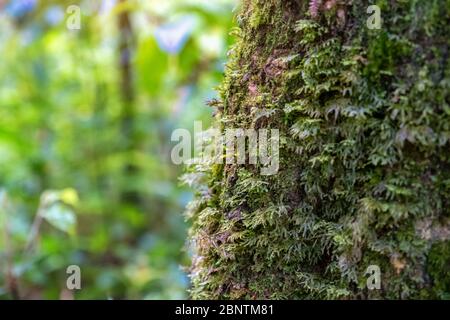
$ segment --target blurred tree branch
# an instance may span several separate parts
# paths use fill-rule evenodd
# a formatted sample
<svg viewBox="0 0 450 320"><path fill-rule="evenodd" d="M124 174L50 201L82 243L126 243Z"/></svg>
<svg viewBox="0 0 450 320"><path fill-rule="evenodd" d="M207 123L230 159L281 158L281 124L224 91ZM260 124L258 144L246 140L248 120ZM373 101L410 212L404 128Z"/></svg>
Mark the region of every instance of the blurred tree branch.
<svg viewBox="0 0 450 320"><path fill-rule="evenodd" d="M120 92L122 100L122 113L121 117L122 131L124 142L126 152L131 152L135 150L139 147L139 143L136 133L136 119L135 98L132 63L132 58L134 43L134 34L133 27L131 22L129 10L126 8L120 11L118 18L119 42L119 50L120 88ZM126 190L122 192L122 200L131 205L135 205L141 203L139 194L134 190L130 191L127 183ZM138 167L134 164L129 162L125 164L124 175L126 179L138 176ZM124 5L129 1L121 0L120 3Z"/></svg>
<svg viewBox="0 0 450 320"><path fill-rule="evenodd" d="M16 300L20 298L19 290L17 280L13 273L13 251L11 246L10 239L9 221L7 211L7 201L6 192L0 192L0 213L4 213L3 228L3 233L5 249L5 266L4 270L7 287L8 292L10 293L12 298Z"/></svg>

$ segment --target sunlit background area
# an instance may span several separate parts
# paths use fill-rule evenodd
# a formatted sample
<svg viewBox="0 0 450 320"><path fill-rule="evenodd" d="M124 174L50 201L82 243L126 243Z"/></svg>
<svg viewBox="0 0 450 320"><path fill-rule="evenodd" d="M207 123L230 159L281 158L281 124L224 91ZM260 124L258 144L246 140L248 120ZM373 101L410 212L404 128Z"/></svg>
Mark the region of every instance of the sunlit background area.
<svg viewBox="0 0 450 320"><path fill-rule="evenodd" d="M192 197L191 189L181 185L179 179L184 167L175 165L170 161L171 134L175 128L192 128L194 120L211 121L211 110L205 102L216 97L214 89L222 78L227 51L233 40L229 35L234 23L232 16L236 0L116 0L73 0L69 1L33 0L0 0L0 299L180 299L188 297L189 281L183 266L189 266L189 253L185 248L187 224L183 216L184 207ZM72 264L81 268L81 289L73 291L66 289L67 269ZM80 29L76 28L76 8L80 9Z"/></svg>

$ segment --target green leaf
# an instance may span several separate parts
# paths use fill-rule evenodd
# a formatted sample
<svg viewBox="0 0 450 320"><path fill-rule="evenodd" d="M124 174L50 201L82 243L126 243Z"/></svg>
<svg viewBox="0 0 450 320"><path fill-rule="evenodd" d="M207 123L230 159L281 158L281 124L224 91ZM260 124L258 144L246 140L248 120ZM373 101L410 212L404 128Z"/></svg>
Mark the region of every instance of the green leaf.
<svg viewBox="0 0 450 320"><path fill-rule="evenodd" d="M70 235L74 235L76 226L76 216L74 212L66 206L60 203L56 203L51 206L47 209L42 212L42 217L46 220L53 226L58 229L67 233Z"/></svg>
<svg viewBox="0 0 450 320"><path fill-rule="evenodd" d="M138 82L141 88L149 94L153 96L159 93L164 82L164 78L168 71L169 63L168 55L160 50L155 39L151 36L141 41L138 46L136 61L138 78Z"/></svg>
<svg viewBox="0 0 450 320"><path fill-rule="evenodd" d="M66 204L68 205L75 206L77 205L79 201L79 197L78 196L77 191L71 188L66 188L60 192L60 200Z"/></svg>

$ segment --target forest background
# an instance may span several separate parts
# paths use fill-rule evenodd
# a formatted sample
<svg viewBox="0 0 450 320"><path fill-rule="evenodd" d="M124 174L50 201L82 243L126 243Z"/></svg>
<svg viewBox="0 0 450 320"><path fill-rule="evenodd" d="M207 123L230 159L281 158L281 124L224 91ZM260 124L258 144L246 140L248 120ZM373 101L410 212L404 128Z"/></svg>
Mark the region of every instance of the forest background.
<svg viewBox="0 0 450 320"><path fill-rule="evenodd" d="M179 177L184 169L170 162L171 134L175 128L192 128L194 120L201 120L206 127L211 121L211 110L205 102L218 96L214 89L222 80L227 50L232 42L234 0L131 0L127 1L101 0L90 1L40 0L0 0L0 299L186 299L189 280L183 267L189 265L190 253L184 250L188 225L183 216L184 207L192 198L192 191L180 184ZM76 264L81 270L81 290L70 291L66 288L67 268ZM74 18L79 8L79 26Z"/></svg>

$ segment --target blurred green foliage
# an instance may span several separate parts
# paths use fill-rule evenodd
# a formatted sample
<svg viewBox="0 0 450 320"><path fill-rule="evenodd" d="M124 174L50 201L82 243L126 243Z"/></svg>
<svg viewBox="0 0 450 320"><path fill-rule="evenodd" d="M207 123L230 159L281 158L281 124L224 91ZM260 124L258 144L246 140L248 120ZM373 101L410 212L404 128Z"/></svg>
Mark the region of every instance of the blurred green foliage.
<svg viewBox="0 0 450 320"><path fill-rule="evenodd" d="M171 133L175 128L192 126L194 118L209 122L211 112L204 102L215 97L214 87L220 82L227 48L231 41L228 32L232 26L233 0L214 1L174 0L167 1L145 0L125 1L119 4L114 1L62 1L0 0L0 286L0 299L52 299L65 298L88 299L168 299L185 298L189 282L180 265L189 265L189 254L183 251L187 227L182 217L183 208L191 198L191 192L179 186L178 177L182 168L172 165L170 159ZM131 49L132 85L134 90L133 111L133 144L131 149L123 130L125 103L121 97L121 84L118 17L125 9L133 25ZM66 267L76 264L81 267L81 291L66 290ZM70 30L66 27L67 7L75 3L81 7L81 30ZM138 194L140 200L133 202L122 197L127 192ZM132 166L137 173L132 175L125 168Z"/></svg>

